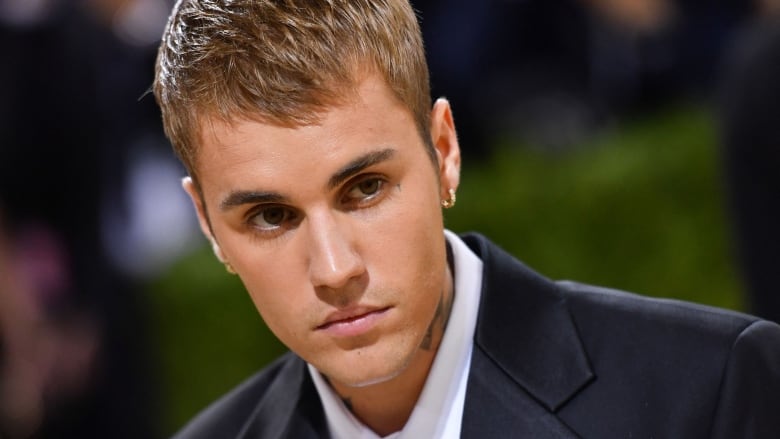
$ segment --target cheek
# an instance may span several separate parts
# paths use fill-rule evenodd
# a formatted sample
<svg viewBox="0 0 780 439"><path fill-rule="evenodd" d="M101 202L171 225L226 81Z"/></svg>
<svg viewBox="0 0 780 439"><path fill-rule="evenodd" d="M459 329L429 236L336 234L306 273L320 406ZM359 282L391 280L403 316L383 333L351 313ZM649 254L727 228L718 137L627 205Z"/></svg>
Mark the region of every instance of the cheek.
<svg viewBox="0 0 780 439"><path fill-rule="evenodd" d="M387 248L401 249L405 254L396 256L413 256L421 254L437 242L443 242L443 218L438 199L438 187L435 179L427 172L417 172L415 176L408 176L403 185L393 189L396 193L378 217L382 224L366 224L370 229L370 236Z"/></svg>
<svg viewBox="0 0 780 439"><path fill-rule="evenodd" d="M443 233L443 220L438 205L428 206L436 201L427 197L409 198L397 203L383 215L382 224L373 225L363 233L373 237L370 251L366 261L373 279L392 285L402 294L430 295L438 298L444 277L446 260L445 240ZM425 301L427 297L417 297L410 300Z"/></svg>
<svg viewBox="0 0 780 439"><path fill-rule="evenodd" d="M283 342L288 341L292 335L302 332L300 326L305 325L307 308L302 292L305 291L304 278L290 266L285 264L284 258L273 258L262 263L255 261L256 266L264 268L243 272L248 274L242 277L244 285L257 310L270 330Z"/></svg>
<svg viewBox="0 0 780 439"><path fill-rule="evenodd" d="M281 342L293 350L298 351L301 339L308 330L308 324L311 320L306 318L306 305L295 300L290 291L263 291L251 290L249 294L257 310L267 327Z"/></svg>

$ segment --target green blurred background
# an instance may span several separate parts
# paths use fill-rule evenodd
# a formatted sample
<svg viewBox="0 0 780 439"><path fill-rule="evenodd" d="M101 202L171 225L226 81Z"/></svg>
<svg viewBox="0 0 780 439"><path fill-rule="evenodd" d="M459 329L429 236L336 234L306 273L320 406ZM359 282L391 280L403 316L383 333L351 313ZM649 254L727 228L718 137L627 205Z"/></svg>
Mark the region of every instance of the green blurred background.
<svg viewBox="0 0 780 439"><path fill-rule="evenodd" d="M647 295L678 298L740 310L744 305L731 250L713 116L703 105L680 105L664 108L603 131L575 148L550 153L506 138L498 142L493 155L484 161L464 163L457 207L446 212L446 226L455 232L480 231L538 271L554 279L570 279L633 291ZM173 433L198 411L285 350L263 324L238 279L226 273L204 242L203 247L182 259L149 287L148 295L153 312L151 333L156 334L163 409L163 433Z"/></svg>
<svg viewBox="0 0 780 439"><path fill-rule="evenodd" d="M674 297L743 311L747 300L736 270L744 265L761 273L756 291L775 292L772 270L777 263L776 226L764 212L778 210L768 177L777 174L776 164L755 153L777 150L777 46L780 36L780 2L773 0L705 2L691 0L591 1L567 0L467 1L410 0L420 12L433 95L450 97L466 155L456 208L446 211L446 226L456 232L479 231L548 277L598 284L654 296ZM0 283L0 297L31 304L35 312L6 312L13 331L0 323L0 344L25 346L17 352L0 349L0 360L32 358L22 372L39 371L34 380L49 384L52 403L42 419L28 415L27 428L67 429L62 437L167 437L210 403L284 351L264 325L238 279L226 273L196 230L194 211L178 185L183 172L162 132L159 109L148 94L159 38L174 0L0 0L0 45L8 61L0 69L5 87L0 113L0 249L46 250L44 258L25 257L2 267L21 279L34 279L41 265L63 282L36 282L35 294ZM720 148L731 154L729 187L753 210L733 209L734 215L760 214L738 229L761 244L742 238L740 247L749 257L737 262L726 207ZM44 389L31 387L21 394L36 400ZM49 247L27 239L33 229ZM89 356L86 352L95 339L99 344ZM39 318L50 330L40 332ZM0 382L8 372L0 366Z"/></svg>

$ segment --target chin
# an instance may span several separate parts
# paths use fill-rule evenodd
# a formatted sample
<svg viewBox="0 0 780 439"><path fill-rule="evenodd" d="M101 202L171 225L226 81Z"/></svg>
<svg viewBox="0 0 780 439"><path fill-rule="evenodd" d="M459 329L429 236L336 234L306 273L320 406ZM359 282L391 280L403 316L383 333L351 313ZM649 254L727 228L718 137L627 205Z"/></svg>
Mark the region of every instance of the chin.
<svg viewBox="0 0 780 439"><path fill-rule="evenodd" d="M351 366L346 366L340 370L348 372L346 373L330 375L335 378L342 384L349 387L358 388L362 388L386 382L392 380L402 374L408 367L411 361L413 355L409 355L400 362L396 356L393 361L384 361L378 358L371 359L375 362L379 362L377 366L373 367L371 371L366 371L361 365L367 363L359 358L354 358L349 362Z"/></svg>
<svg viewBox="0 0 780 439"><path fill-rule="evenodd" d="M405 368L405 367L395 370L388 374L363 379L352 382L345 382L344 384L350 387L359 388L369 387L370 386L383 383L391 380L395 378L401 374Z"/></svg>

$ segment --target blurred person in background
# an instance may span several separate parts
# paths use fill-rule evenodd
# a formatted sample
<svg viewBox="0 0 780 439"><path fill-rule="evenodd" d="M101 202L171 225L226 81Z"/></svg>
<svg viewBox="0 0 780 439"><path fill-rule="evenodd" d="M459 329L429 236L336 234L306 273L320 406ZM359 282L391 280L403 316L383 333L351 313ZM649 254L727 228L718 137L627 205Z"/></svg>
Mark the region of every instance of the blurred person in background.
<svg viewBox="0 0 780 439"><path fill-rule="evenodd" d="M442 209L455 207L462 156L449 101L431 101L425 57L416 17L406 0L266 1L182 0L174 8L160 46L154 88L167 134L189 174L182 182L197 211L201 229L227 272L238 274L265 323L291 351L211 405L181 431L180 438L247 437L553 437L776 438L780 432L780 326L752 316L678 301L660 300L572 282L554 282L539 275L477 233L459 236L444 229Z"/></svg>
<svg viewBox="0 0 780 439"><path fill-rule="evenodd" d="M0 222L0 437L6 438L29 437L38 432L46 417L52 418L51 410L60 410L83 397L91 376L96 370L97 331L92 320L82 312L70 312L66 315L53 315L46 307L46 295L56 291L56 286L67 275L57 261L53 260L43 247L33 248L26 239L13 235L10 240L8 232Z"/></svg>
<svg viewBox="0 0 780 439"><path fill-rule="evenodd" d="M146 331L146 312L139 286L185 248L195 222L178 214L188 208L183 196L165 197L170 193L149 190L147 185L176 180L179 169L168 149L159 125L157 109L151 99L138 100L149 87L155 50L170 4L159 0L0 0L0 48L5 60L0 67L0 198L3 216L3 276L14 281L2 284L3 410L1 430L13 437L73 438L156 437L158 411L154 377L150 363L154 346Z"/></svg>
<svg viewBox="0 0 780 439"><path fill-rule="evenodd" d="M704 2L688 0L413 0L412 5L421 11L422 26L430 65L433 95L448 95L459 118L459 137L470 147L463 152L468 158L481 159L489 155L494 145L511 141L524 146L555 152L576 148L594 135L632 116L685 99L707 100L724 47L738 26L750 13L749 3L739 0Z"/></svg>
<svg viewBox="0 0 780 439"><path fill-rule="evenodd" d="M742 32L730 48L721 80L720 120L723 160L739 259L751 311L757 315L780 322L780 297L775 276L780 255L780 110L780 5L778 0L761 0L755 2L755 18L744 25Z"/></svg>
<svg viewBox="0 0 780 439"><path fill-rule="evenodd" d="M37 336L39 332L39 312L32 300L32 295L22 283L12 262L11 251L3 224L0 220L0 437L26 437L33 433L39 424L43 409L43 375L40 370L50 368L49 361L38 358L40 341Z"/></svg>

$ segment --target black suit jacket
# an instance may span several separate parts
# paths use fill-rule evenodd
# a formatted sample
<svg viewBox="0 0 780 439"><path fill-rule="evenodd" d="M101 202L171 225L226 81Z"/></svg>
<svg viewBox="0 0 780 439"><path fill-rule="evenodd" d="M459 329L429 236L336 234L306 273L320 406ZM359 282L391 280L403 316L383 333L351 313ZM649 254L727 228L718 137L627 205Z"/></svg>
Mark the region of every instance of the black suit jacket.
<svg viewBox="0 0 780 439"><path fill-rule="evenodd" d="M780 326L747 315L676 301L655 299L569 282L553 282L534 272L479 235L465 235L464 240L484 262L483 288L462 423L462 438L682 438L780 438ZM302 359L290 352L213 404L182 430L177 438L327 438L327 428L320 400Z"/></svg>

